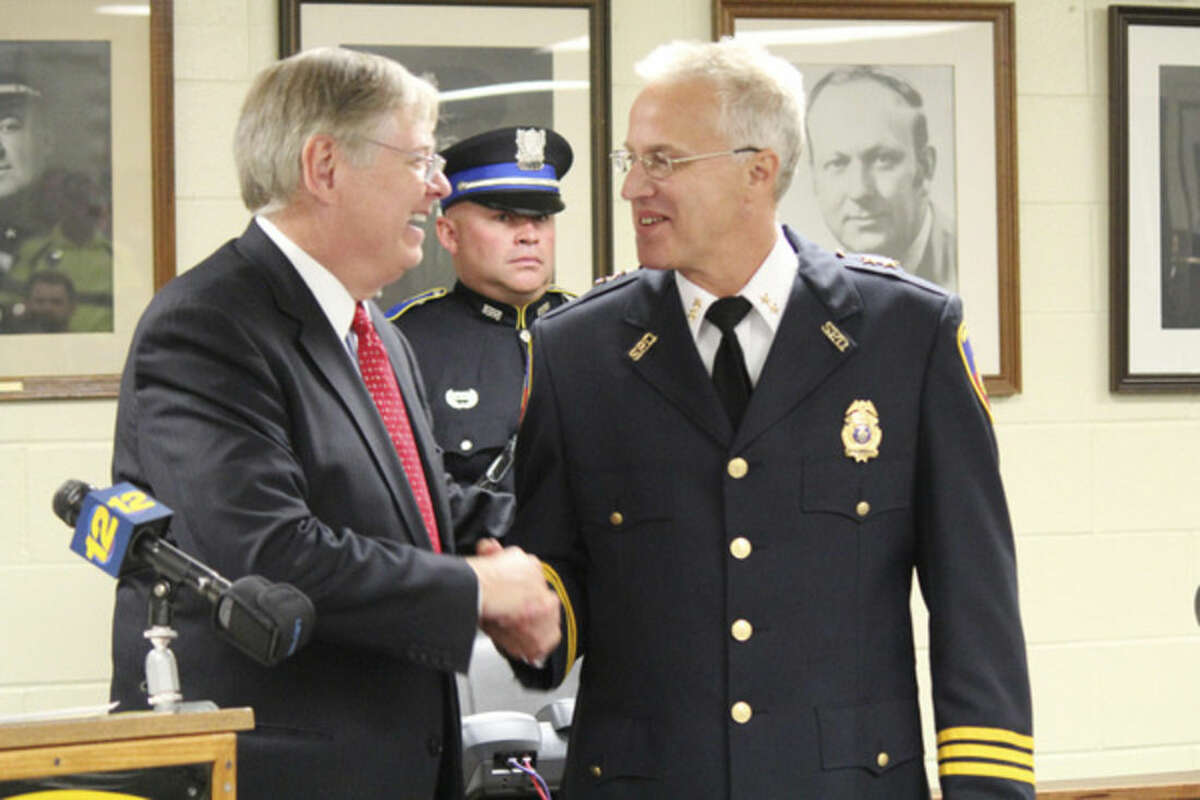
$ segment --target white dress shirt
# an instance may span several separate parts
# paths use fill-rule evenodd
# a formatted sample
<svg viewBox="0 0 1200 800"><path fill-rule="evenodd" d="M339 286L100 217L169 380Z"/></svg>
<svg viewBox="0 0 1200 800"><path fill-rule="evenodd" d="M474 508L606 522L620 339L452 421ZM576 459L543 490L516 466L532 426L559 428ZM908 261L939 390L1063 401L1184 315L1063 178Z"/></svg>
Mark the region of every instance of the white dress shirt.
<svg viewBox="0 0 1200 800"><path fill-rule="evenodd" d="M744 354L747 370L752 386L757 384L794 283L797 269L796 255L779 226L774 247L738 295L751 302L751 309L734 330ZM708 307L719 298L688 280L676 269L675 279L689 327L703 363L710 376L722 335L719 329L705 318Z"/></svg>

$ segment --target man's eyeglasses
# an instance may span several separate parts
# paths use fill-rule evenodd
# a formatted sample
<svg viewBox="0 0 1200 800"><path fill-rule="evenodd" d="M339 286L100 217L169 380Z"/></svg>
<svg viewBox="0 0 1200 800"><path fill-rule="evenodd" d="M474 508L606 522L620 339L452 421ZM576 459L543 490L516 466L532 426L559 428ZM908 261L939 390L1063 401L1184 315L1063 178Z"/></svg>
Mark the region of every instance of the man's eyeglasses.
<svg viewBox="0 0 1200 800"><path fill-rule="evenodd" d="M445 158L437 153L429 154L419 150L407 150L367 137L361 137L365 141L409 157L414 165L421 162L424 166L423 180L427 183L432 181L437 174L442 172L446 164Z"/></svg>
<svg viewBox="0 0 1200 800"><path fill-rule="evenodd" d="M627 150L617 150L610 153L609 157L615 170L622 175L629 172L635 162L640 162L648 176L657 180L663 180L671 176L679 164L717 157L761 152L762 148L748 146L741 148L681 157L671 157L660 151L653 151L639 156Z"/></svg>

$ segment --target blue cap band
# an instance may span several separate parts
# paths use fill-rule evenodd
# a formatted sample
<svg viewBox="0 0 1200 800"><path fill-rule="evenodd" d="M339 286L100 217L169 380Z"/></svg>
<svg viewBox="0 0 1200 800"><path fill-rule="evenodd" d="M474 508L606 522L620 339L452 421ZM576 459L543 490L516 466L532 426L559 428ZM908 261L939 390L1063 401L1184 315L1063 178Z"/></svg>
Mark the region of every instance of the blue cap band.
<svg viewBox="0 0 1200 800"><path fill-rule="evenodd" d="M520 169L514 161L500 164L491 164L464 170L448 177L451 187L451 194L441 202L446 205L473 194L500 191L526 191L558 194L560 185L554 167L548 163L536 171Z"/></svg>

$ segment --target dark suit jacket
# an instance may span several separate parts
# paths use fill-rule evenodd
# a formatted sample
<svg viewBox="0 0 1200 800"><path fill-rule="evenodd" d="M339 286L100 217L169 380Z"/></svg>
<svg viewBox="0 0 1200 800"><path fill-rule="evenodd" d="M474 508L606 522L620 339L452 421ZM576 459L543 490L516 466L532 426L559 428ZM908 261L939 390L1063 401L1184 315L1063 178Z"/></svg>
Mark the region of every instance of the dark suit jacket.
<svg viewBox="0 0 1200 800"><path fill-rule="evenodd" d="M791 798L907 800L927 797L910 606L914 568L929 610L933 689L946 798L1032 797L1031 712L1011 534L989 416L959 353L960 302L956 297L901 272L831 255L788 233L798 253L798 274L767 360L739 430L733 431L696 351L671 273L641 270L597 289L538 322L531 398L517 444L518 515L509 539L544 558L565 605L563 642L542 672L514 665L527 685L557 685L578 655L584 656L565 781L564 798ZM877 455L848 456L844 437L859 432L845 414L857 399L873 402L881 435Z"/></svg>
<svg viewBox="0 0 1200 800"><path fill-rule="evenodd" d="M250 573L297 586L313 600L318 614L313 641L274 669L261 667L213 635L207 606L183 589L174 620L180 636L175 643L185 700L211 700L222 706L253 706L258 727L239 739L239 798L428 798L460 795L460 738L453 670L466 671L477 624L477 587L472 570L460 559L434 554L396 452L351 358L297 272L256 224L157 293L135 331L121 384L113 468L114 481L132 480L175 511L170 535L178 545L231 580ZM373 306L374 323L389 352L413 424L447 552L454 519L470 519L500 533L509 509L493 495L464 497L444 477L413 355L393 328ZM143 571L119 581L114 619L112 695L126 709L147 708L143 689L147 592L153 576Z"/></svg>

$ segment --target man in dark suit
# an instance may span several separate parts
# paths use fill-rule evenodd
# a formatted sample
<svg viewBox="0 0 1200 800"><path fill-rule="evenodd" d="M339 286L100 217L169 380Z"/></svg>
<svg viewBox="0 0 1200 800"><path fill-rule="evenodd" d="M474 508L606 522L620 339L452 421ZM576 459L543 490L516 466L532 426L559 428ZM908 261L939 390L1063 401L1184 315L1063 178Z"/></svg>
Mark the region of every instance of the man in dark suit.
<svg viewBox="0 0 1200 800"><path fill-rule="evenodd" d="M647 85L632 105L624 149L613 154L632 213L641 268L544 317L536 326L532 392L516 448L518 517L508 538L541 557L564 606L563 641L541 668L512 661L527 686L554 686L585 653L562 795L566 798L820 798L824 800L914 800L927 797L910 603L914 571L930 613L930 654L941 787L946 799L1033 798L1031 710L1011 533L986 395L973 367L958 297L898 270L823 251L776 222L775 209L799 158L804 102L797 72L788 63L740 42L664 45L638 66Z"/></svg>
<svg viewBox="0 0 1200 800"><path fill-rule="evenodd" d="M240 798L456 798L461 795L460 734L453 671L466 671L477 627L505 628L509 650L536 659L558 640L558 605L535 559L514 548L491 547L489 556L453 556L459 526L501 534L510 512L504 498L484 492L462 493L446 478L430 425L428 404L410 349L369 298L420 260L423 232L419 223L448 188L434 149L436 90L388 59L334 48L308 51L270 66L256 79L242 109L234 145L244 201L257 214L244 233L158 292L137 326L122 379L112 477L140 485L176 511L171 532L178 545L232 580L248 573L292 584L312 598L318 616L312 642L274 669L262 668L212 635L206 604L182 593L175 608L176 647L185 697L254 708L257 728L239 738ZM147 598L154 576L143 570L119 581L114 619L112 696L126 709L146 708L142 682Z"/></svg>

